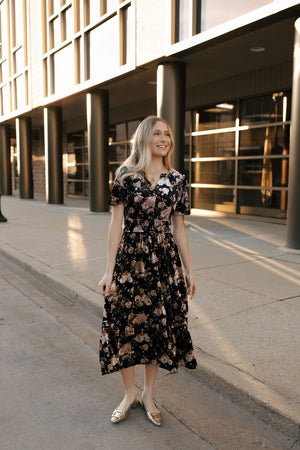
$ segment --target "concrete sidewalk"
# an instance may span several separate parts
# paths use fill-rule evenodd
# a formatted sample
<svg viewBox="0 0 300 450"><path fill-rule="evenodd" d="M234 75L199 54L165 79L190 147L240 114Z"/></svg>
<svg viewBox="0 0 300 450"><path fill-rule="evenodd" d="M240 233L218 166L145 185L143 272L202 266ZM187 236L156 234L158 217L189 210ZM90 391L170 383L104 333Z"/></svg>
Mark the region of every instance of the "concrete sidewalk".
<svg viewBox="0 0 300 450"><path fill-rule="evenodd" d="M190 328L199 365L197 373L220 391L252 409L254 413L267 422L271 423L291 436L298 437L300 420L299 357L300 338L299 334L300 310L300 253L286 253L282 248L285 243L285 225L230 218L189 216L186 222L193 264L198 284L198 295L190 304ZM69 201L67 205L52 205L32 200L20 200L14 197L2 197L2 212L9 222L0 224L0 253L15 262L55 290L81 304L92 313L97 315L100 323L103 300L97 291L97 284L104 270L106 261L106 234L110 218L109 213L97 214L89 212L88 203L83 201Z"/></svg>

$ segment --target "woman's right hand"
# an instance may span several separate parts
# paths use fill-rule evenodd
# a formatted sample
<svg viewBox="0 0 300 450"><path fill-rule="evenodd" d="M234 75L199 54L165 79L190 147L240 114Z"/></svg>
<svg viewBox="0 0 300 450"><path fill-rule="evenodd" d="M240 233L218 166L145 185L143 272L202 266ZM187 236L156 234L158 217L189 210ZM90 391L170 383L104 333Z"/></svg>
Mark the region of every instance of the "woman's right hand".
<svg viewBox="0 0 300 450"><path fill-rule="evenodd" d="M105 273L101 280L100 280L98 284L100 291L100 292L103 296L107 296L109 294L112 281L112 274L106 273Z"/></svg>

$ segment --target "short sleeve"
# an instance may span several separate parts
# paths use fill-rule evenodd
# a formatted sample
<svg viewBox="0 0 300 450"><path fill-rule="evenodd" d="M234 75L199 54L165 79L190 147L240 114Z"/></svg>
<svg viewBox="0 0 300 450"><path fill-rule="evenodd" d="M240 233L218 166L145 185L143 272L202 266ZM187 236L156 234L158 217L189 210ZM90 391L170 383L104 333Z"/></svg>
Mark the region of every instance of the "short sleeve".
<svg viewBox="0 0 300 450"><path fill-rule="evenodd" d="M190 213L190 205L188 191L187 181L185 176L183 174L181 185L178 196L176 204L174 206L173 214L176 215L189 215Z"/></svg>
<svg viewBox="0 0 300 450"><path fill-rule="evenodd" d="M121 174L117 173L114 180L109 200L109 205L113 205L124 204L126 200L127 195L127 191L125 186L120 182L120 175Z"/></svg>

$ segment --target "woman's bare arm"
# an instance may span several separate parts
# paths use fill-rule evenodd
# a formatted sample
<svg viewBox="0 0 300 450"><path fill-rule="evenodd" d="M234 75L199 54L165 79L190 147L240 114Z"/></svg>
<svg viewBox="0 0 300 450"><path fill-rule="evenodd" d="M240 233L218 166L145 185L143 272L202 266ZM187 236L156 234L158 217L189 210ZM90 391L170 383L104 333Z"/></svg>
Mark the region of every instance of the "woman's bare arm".
<svg viewBox="0 0 300 450"><path fill-rule="evenodd" d="M186 279L188 294L192 298L195 296L197 288L195 280L191 261L187 236L184 223L184 217L181 215L174 215L172 217L173 235L178 248L179 253L185 270L186 275Z"/></svg>
<svg viewBox="0 0 300 450"><path fill-rule="evenodd" d="M107 261L106 270L104 275L100 281L99 286L101 294L105 296L109 294L116 258L122 232L123 217L124 209L123 204L120 204L112 206L112 215L110 225L108 230L107 245Z"/></svg>

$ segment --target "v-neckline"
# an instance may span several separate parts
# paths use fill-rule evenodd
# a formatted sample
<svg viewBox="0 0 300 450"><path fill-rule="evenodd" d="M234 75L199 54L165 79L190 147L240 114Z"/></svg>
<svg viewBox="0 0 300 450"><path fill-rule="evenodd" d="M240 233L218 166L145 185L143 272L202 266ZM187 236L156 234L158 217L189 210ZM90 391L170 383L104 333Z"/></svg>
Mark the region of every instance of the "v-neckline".
<svg viewBox="0 0 300 450"><path fill-rule="evenodd" d="M171 169L169 169L169 170L165 172L161 172L159 177L153 188L151 188L151 184L150 180L146 177L146 175L144 171L142 171L143 174L145 179L150 186L150 190L153 191L157 188L159 182L162 177L168 175L170 173Z"/></svg>

